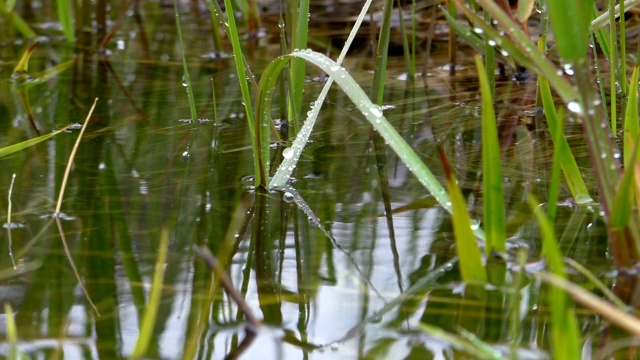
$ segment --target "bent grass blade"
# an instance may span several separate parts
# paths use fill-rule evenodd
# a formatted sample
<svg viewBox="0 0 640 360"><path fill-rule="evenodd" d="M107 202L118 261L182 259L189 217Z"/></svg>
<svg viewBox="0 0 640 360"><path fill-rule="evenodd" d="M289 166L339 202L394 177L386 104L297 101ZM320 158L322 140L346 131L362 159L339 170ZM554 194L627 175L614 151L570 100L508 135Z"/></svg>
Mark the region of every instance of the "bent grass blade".
<svg viewBox="0 0 640 360"><path fill-rule="evenodd" d="M281 56L276 59L268 66L260 80L256 110L257 117L256 121L260 123L268 121L272 96L271 92L280 73L287 62L292 57L302 58L317 66L330 75L351 100L370 123L408 168L429 191L445 210L452 212L450 199L446 190L406 141L402 138L385 117L380 106L373 104L364 91L347 71L337 63L324 55L308 49ZM268 185L271 189L276 189L282 186L290 176L306 144L305 141L291 147L288 154L274 177L274 181ZM484 232L480 228L473 230L477 237L484 239ZM308 138L311 132L305 135L301 129L301 136Z"/></svg>

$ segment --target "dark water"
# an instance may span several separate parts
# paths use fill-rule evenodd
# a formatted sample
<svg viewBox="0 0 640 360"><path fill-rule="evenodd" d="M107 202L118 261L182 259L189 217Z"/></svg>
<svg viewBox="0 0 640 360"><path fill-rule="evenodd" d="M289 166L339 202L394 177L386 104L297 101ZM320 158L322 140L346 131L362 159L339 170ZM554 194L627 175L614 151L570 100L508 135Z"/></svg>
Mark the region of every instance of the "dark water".
<svg viewBox="0 0 640 360"><path fill-rule="evenodd" d="M504 287L469 290L459 281L450 216L437 205L398 159L387 150L385 163L378 167L371 132L362 117L339 89L331 93L294 176L299 197L294 202L280 192L264 193L252 187L253 164L249 136L232 57L213 51L206 21L185 12L183 22L189 68L200 121L191 123L172 11L148 13L142 25L126 15L104 58L96 50L99 38L88 32L75 48L65 44L55 30L37 47L28 72L34 78L49 77L24 89L10 80L15 62L29 44L6 40L0 49L0 145L7 146L84 119L95 97L100 98L73 165L62 208L61 228L50 216L54 211L64 171L79 130L70 130L46 142L0 159L0 212L6 214L11 174L16 174L12 195L12 229L0 231L0 268L21 270L18 274L9 271L0 284L0 298L15 309L21 351L32 358L105 359L128 357L135 347L164 230L168 231L169 243L161 301L147 358L220 358L238 355L246 359L475 358L448 343L428 335L417 326L422 322L456 334L465 329L503 354L515 349L519 358L548 358L549 315L545 305L546 287L513 271ZM441 144L453 161L473 216L482 218L481 167L478 90L470 59L462 52L458 76L448 76L444 45L435 44L427 78L412 83L403 79L402 59L391 60L385 115L439 177L442 173L435 146ZM532 267L539 258L539 233L525 201L529 191L544 199L551 155L543 120L534 115L535 82L517 83L506 78L499 87L496 104L500 117L506 193L513 256L523 250ZM587 265L607 283L610 271L598 208L561 206L556 229L564 254ZM226 266L231 282L266 328L251 339L244 317L193 249L198 245L207 246ZM247 60L257 76L279 49L265 37L247 48ZM348 64L363 87L371 82L370 58L356 53ZM313 101L324 77L311 69L305 89L305 102ZM598 338L598 323L583 311L582 335L591 342ZM62 234L87 291L99 314L94 311L83 293L64 248ZM580 165L587 166L579 135L572 138ZM20 98L28 98L34 121L30 123ZM2 313L0 331L5 335L6 316ZM385 215L385 198L392 211ZM300 207L301 198L312 212ZM560 197L570 197L565 188Z"/></svg>

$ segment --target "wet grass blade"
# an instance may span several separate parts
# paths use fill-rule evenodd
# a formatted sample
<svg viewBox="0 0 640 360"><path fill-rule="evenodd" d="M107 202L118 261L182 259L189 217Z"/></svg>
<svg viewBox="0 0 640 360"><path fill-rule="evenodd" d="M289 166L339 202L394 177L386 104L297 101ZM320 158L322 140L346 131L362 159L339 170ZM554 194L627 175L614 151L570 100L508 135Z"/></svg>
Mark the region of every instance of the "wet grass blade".
<svg viewBox="0 0 640 360"><path fill-rule="evenodd" d="M291 81L290 88L292 91L289 101L289 117L295 131L299 131L299 116L301 112L303 89L305 81L306 62L300 59L292 59L291 64ZM293 49L303 49L307 48L307 44L310 0L296 0L298 4L296 8L297 16L294 23L294 32L292 35L292 43Z"/></svg>
<svg viewBox="0 0 640 360"><path fill-rule="evenodd" d="M130 358L137 359L142 358L147 352L147 350L153 339L153 334L163 288L163 283L165 264L167 256L169 239L169 228L163 227L160 234L160 242L156 261L154 269L154 273L149 296L149 300L143 317L139 335L135 348Z"/></svg>
<svg viewBox="0 0 640 360"><path fill-rule="evenodd" d="M48 139L68 129L72 125L68 125L63 128L54 132L47 134L31 139L12 145L0 149L0 158L35 145Z"/></svg>
<svg viewBox="0 0 640 360"><path fill-rule="evenodd" d="M308 141L322 106L331 86L334 80L330 73L329 77L313 105L307 113L307 117L301 129L297 134L291 146L291 150L287 150L291 156L286 156L279 166L269 185L271 188L283 188L286 184L297 164L301 153ZM341 65L349 50L360 28L371 5L372 0L366 0L358 17L355 22L336 62L337 65ZM269 151L268 144L263 144L265 153ZM278 72L270 75L278 76ZM263 105L258 102L258 106ZM260 114L260 110L256 110Z"/></svg>
<svg viewBox="0 0 640 360"><path fill-rule="evenodd" d="M269 152L262 151L265 143L267 148L269 143L269 117L265 118L265 124L260 124L265 136L260 137L260 133L256 134L254 123L254 115L249 87L248 75L240 42L239 34L234 15L234 7L230 0L224 0L225 8L228 14L225 26L227 29L227 35L231 42L235 65L242 96L242 101L244 106L249 128L254 158L255 178L256 185L264 185L268 182L267 178L269 173L268 167L269 163ZM217 14L219 8L214 6ZM214 1L209 2L214 4Z"/></svg>
<svg viewBox="0 0 640 360"><path fill-rule="evenodd" d="M592 199L585 184L575 159L562 129L562 119L558 116L552 96L548 81L541 76L538 79L540 93L548 126L554 142L554 154L556 153L569 188L576 202L580 204L592 202ZM559 132L560 136L556 136Z"/></svg>
<svg viewBox="0 0 640 360"><path fill-rule="evenodd" d="M447 181L447 189L451 198L452 210L452 219L456 245L459 261L459 267L463 281L487 282L487 275L482 260L482 255L475 236L472 229L472 225L462 193L457 183L457 179L443 149L439 148L438 153L446 175ZM488 232L487 239L491 236Z"/></svg>
<svg viewBox="0 0 640 360"><path fill-rule="evenodd" d="M486 71L483 65L482 59L478 54L475 59L481 89L482 103L482 147L483 169L483 211L484 219L483 223L486 233L486 254L506 251L505 210L500 149L492 97L492 93Z"/></svg>
<svg viewBox="0 0 640 360"><path fill-rule="evenodd" d="M63 30L63 32L68 42L75 42L75 37L73 19L72 11L71 6L72 2L65 0L57 0L58 17Z"/></svg>
<svg viewBox="0 0 640 360"><path fill-rule="evenodd" d="M578 330L575 312L573 305L565 292L553 286L549 293L548 300L551 310L551 338L553 353L553 358L560 359L579 359L581 354L580 351L581 342ZM554 233L553 226L537 200L531 195L528 200L540 227L543 245L542 253L546 260L551 273L562 279L566 279L566 273L556 237Z"/></svg>
<svg viewBox="0 0 640 360"><path fill-rule="evenodd" d="M636 66L632 74L629 87L629 92L627 104L625 111L624 126L624 132L625 136L623 140L624 142L623 148L624 158L624 168L630 168L634 162L631 161L633 145L631 141L637 140L640 133L640 126L638 116L638 77L639 67Z"/></svg>
<svg viewBox="0 0 640 360"><path fill-rule="evenodd" d="M183 76L183 84L186 88L190 110L192 125L195 128L197 125L198 118L195 103L192 84L191 83L190 76L187 64L181 26L177 0L174 0L174 10L178 40L183 68L184 75Z"/></svg>
<svg viewBox="0 0 640 360"><path fill-rule="evenodd" d="M491 40L495 41L497 46L499 46L517 61L519 65L523 66L535 73L546 78L556 91L561 98L566 102L575 101L578 97L576 89L567 79L563 77L557 66L548 59L545 54L538 50L528 37L519 29L519 25L514 22L512 18L505 13L493 0L480 0L482 7L490 13L492 17L504 31L498 31L492 24L488 24L470 9L460 0L453 0L466 17Z"/></svg>
<svg viewBox="0 0 640 360"><path fill-rule="evenodd" d="M303 51L298 51L288 55L284 55L276 59L266 68L260 81L256 108L257 114L257 121L263 121L269 115L272 96L271 88L273 89L280 73L290 57L300 57L319 67L332 77L365 117L381 135L392 149L446 211L451 212L451 203L446 190L413 150L386 119L380 107L372 103L360 86L343 67L324 55L308 49ZM298 158L303 150L304 146L289 149L285 157ZM477 237L484 239L484 234L481 229L474 230ZM294 163L286 167L288 171L298 164ZM272 189L279 186L271 185Z"/></svg>
<svg viewBox="0 0 640 360"><path fill-rule="evenodd" d="M618 45L617 40L617 32L615 20L615 12L613 11L615 3L614 0L608 0L609 6L610 21L609 34L610 56L609 61L611 70L609 71L610 83L610 89L617 89L617 76L618 62L619 62L617 50ZM611 128L613 134L617 134L617 91L609 91L610 99L610 110Z"/></svg>

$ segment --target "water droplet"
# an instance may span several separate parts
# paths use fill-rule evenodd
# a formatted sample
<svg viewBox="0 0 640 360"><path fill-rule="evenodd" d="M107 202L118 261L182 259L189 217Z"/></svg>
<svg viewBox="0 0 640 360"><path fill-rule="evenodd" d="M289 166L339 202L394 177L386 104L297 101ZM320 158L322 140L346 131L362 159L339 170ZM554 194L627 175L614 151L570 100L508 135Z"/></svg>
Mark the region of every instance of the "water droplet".
<svg viewBox="0 0 640 360"><path fill-rule="evenodd" d="M188 85L187 79L186 75L183 75L182 80L182 85L185 87L189 86Z"/></svg>
<svg viewBox="0 0 640 360"><path fill-rule="evenodd" d="M582 108L580 104L576 101L572 101L568 103L567 108L572 112L578 114L583 114Z"/></svg>
<svg viewBox="0 0 640 360"><path fill-rule="evenodd" d="M291 148L287 148L283 150L282 155L284 159L289 159L293 157L293 153L294 153L292 149Z"/></svg>
<svg viewBox="0 0 640 360"><path fill-rule="evenodd" d="M288 192L284 192L283 197L283 201L287 203L290 203L294 201L294 195L292 193Z"/></svg>
<svg viewBox="0 0 640 360"><path fill-rule="evenodd" d="M369 107L369 110L373 116L377 117L381 117L382 115L382 111L381 107L376 105L373 105Z"/></svg>

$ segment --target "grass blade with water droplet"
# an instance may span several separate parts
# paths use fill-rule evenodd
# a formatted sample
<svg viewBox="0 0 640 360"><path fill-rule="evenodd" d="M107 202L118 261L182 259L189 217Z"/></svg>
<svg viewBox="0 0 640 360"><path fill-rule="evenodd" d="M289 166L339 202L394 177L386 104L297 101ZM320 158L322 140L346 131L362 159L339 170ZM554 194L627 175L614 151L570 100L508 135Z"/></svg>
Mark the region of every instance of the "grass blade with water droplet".
<svg viewBox="0 0 640 360"><path fill-rule="evenodd" d="M562 120L558 116L552 96L548 81L542 77L538 78L539 89L548 126L554 142L554 154L556 153L569 188L576 203L587 203L592 201L591 197L584 181L561 126ZM560 137L556 138L556 133L560 133Z"/></svg>
<svg viewBox="0 0 640 360"><path fill-rule="evenodd" d="M274 60L265 70L260 81L258 98L256 106L257 116L257 121L262 121L268 116L272 95L267 89L274 87L279 74L290 57L300 57L314 64L330 75L352 101L358 109L380 134L392 149L409 169L443 207L446 211L451 212L450 200L446 190L425 165L415 152L398 133L385 117L380 107L372 103L366 94L349 73L335 62L322 54L310 50L295 52L291 54L282 56ZM479 229L475 229L476 237L484 238L484 233ZM302 153L302 149L294 149L294 157L298 151ZM269 187L277 187L274 183Z"/></svg>

